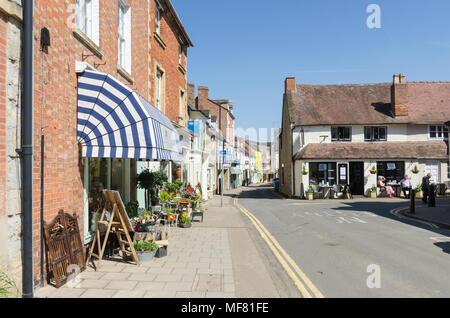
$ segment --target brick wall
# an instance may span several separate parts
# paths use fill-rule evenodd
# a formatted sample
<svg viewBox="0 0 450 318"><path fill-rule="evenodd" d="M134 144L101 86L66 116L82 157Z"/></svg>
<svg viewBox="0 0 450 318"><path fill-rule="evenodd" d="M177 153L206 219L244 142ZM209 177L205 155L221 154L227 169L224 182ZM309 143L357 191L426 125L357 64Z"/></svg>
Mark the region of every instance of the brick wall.
<svg viewBox="0 0 450 318"><path fill-rule="evenodd" d="M179 54L180 34L175 22L174 18L165 6L161 16L160 36L155 35L155 31L156 1L152 0L150 14L151 22L150 27L151 33L150 38L151 70L150 81L152 88L152 97L151 102L156 106L156 92L155 87L157 67L164 73L163 113L173 121L179 123L184 126L187 126L188 115L187 110L187 97L188 93L187 88L187 49L185 45L183 48L181 68L179 62ZM184 97L182 111L180 115L180 92L184 91ZM183 117L183 120L179 120L178 116ZM161 1L162 5L166 4Z"/></svg>
<svg viewBox="0 0 450 318"><path fill-rule="evenodd" d="M221 132L226 138L229 142L234 143L234 119L229 113L226 109L227 105L224 104L222 108L218 105L209 99L209 88L201 85L198 89L197 107L201 110L208 110L211 112L211 116L217 116L217 127L220 128L219 113L221 118Z"/></svg>
<svg viewBox="0 0 450 318"><path fill-rule="evenodd" d="M118 52L117 1L100 1L100 47L104 54L102 58L95 56L92 49L74 36L70 19L75 1L61 1L35 0L35 78L34 115L35 119L34 130L34 194L33 214L35 279L39 278L39 266L40 236L39 231L40 217L40 150L42 85L45 81L44 120L44 131L46 138L44 184L44 221L51 221L61 208L70 213L77 212L81 227L83 226L83 170L76 133L77 107L77 83L75 71L75 61L84 61L97 68L98 71L108 73L135 90L145 98L152 97L149 82L150 74L147 66L150 62L147 39L149 26L147 0L129 0L132 11L132 81L118 73ZM44 56L44 76L42 76L42 54L40 50L40 29L47 26L51 35L51 46Z"/></svg>

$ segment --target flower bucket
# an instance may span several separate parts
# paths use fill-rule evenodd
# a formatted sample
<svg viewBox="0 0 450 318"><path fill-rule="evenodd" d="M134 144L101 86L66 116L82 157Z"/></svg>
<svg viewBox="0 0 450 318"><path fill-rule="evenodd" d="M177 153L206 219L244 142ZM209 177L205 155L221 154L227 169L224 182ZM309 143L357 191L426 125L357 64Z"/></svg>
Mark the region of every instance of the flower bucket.
<svg viewBox="0 0 450 318"><path fill-rule="evenodd" d="M152 251L136 251L137 255L140 262L141 263L148 263L152 261L155 255L156 254Z"/></svg>
<svg viewBox="0 0 450 318"><path fill-rule="evenodd" d="M377 198L377 192L375 191L369 191L368 193L368 197L371 198Z"/></svg>

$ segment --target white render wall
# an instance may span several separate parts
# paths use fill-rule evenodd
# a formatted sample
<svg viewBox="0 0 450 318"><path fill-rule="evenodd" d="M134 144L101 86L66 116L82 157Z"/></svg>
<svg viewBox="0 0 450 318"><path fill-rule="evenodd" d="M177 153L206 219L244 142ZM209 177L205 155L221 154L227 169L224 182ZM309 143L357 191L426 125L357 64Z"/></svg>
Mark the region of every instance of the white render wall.
<svg viewBox="0 0 450 318"><path fill-rule="evenodd" d="M369 126L387 126L387 142L394 142L419 141L428 141L428 125L416 125L397 124L393 125L352 125L352 142L364 142L364 127ZM304 145L312 143L331 143L331 126L303 126L304 136ZM301 127L296 127L293 132L293 153L296 153L302 148Z"/></svg>

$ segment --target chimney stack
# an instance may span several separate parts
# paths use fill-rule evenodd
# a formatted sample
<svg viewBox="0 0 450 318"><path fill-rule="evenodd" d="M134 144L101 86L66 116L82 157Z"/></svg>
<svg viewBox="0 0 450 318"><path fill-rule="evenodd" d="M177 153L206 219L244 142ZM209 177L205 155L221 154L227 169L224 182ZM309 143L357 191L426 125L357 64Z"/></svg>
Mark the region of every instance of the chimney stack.
<svg viewBox="0 0 450 318"><path fill-rule="evenodd" d="M296 90L296 88L295 77L287 77L285 81L285 93L289 92L287 91L290 90Z"/></svg>
<svg viewBox="0 0 450 318"><path fill-rule="evenodd" d="M199 86L198 89L198 98L201 99L209 99L209 88L204 86Z"/></svg>
<svg viewBox="0 0 450 318"><path fill-rule="evenodd" d="M391 110L395 116L408 116L408 85L406 81L406 76L402 73L400 74L394 74L392 87L391 94Z"/></svg>
<svg viewBox="0 0 450 318"><path fill-rule="evenodd" d="M188 99L191 103L192 105L196 106L195 101L195 85L193 84L188 83L188 88L187 86L188 92L188 96L187 94Z"/></svg>

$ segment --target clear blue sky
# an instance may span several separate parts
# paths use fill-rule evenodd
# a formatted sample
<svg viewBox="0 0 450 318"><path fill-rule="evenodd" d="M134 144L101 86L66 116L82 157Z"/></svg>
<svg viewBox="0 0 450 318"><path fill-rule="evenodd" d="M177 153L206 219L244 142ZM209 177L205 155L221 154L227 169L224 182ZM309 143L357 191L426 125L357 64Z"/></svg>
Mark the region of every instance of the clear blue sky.
<svg viewBox="0 0 450 318"><path fill-rule="evenodd" d="M211 98L230 98L235 104L236 126L245 128L252 127L280 127L284 77L295 76L298 83L322 84L391 82L393 73L405 73L408 81L439 81L450 80L450 0L423 1L419 0L313 0L171 0L195 46L188 51L188 81L195 84L209 86ZM365 23L370 14L365 11L371 3L381 6L381 29L369 29Z"/></svg>

